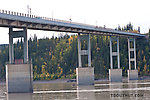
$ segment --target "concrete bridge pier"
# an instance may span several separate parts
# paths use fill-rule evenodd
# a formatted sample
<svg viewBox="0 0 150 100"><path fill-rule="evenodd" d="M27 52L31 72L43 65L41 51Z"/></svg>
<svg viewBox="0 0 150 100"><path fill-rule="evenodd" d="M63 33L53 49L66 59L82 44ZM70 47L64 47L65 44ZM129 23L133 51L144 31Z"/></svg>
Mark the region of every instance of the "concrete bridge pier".
<svg viewBox="0 0 150 100"><path fill-rule="evenodd" d="M136 65L136 48L135 37L134 39L132 38L128 38L128 50L129 64L128 76L128 80L137 80L138 78L138 71ZM134 63L134 69L131 68L131 63ZM133 55L131 58L131 51ZM132 43L132 44L131 45L131 43Z"/></svg>
<svg viewBox="0 0 150 100"><path fill-rule="evenodd" d="M19 31L13 31L13 28L9 28L9 64L6 65L6 84L7 92L11 93L24 92L33 92L32 82L33 80L32 67L32 63L31 65L28 61L28 45L27 34L27 30L25 27L23 30ZM20 38L18 37L23 37L24 39L24 61L21 63L16 63L14 60L14 51L13 42L13 38Z"/></svg>
<svg viewBox="0 0 150 100"><path fill-rule="evenodd" d="M79 33L78 38L78 60L79 66L80 67L76 68L76 76L77 84L80 85L93 85L94 83L94 69L95 68L91 67L91 51L90 38L90 34L86 35L80 35ZM88 67L82 67L82 61L81 59L82 55L88 55ZM86 43L88 43L87 45L88 49L86 50L81 50L81 40L85 40L89 41Z"/></svg>
<svg viewBox="0 0 150 100"><path fill-rule="evenodd" d="M122 69L120 69L120 63L119 50L119 37L111 37L110 35L110 61L111 69L109 69L109 81L114 82L121 82L122 80ZM113 57L116 56L117 56L118 68L119 69L113 69ZM117 51L113 51L112 48L112 42L115 41L117 42Z"/></svg>

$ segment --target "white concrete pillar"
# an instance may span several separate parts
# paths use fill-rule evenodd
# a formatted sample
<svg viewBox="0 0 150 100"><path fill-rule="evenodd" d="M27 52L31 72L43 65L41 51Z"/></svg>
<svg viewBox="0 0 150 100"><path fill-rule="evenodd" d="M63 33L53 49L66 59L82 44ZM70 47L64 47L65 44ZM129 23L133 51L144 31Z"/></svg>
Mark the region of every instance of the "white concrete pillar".
<svg viewBox="0 0 150 100"><path fill-rule="evenodd" d="M7 64L6 67L6 88L7 92L12 93L18 93L27 92L25 93L29 92L33 92L33 77L32 64Z"/></svg>
<svg viewBox="0 0 150 100"><path fill-rule="evenodd" d="M24 63L27 63L28 61L28 41L27 34L27 30L28 29L24 28L24 33L23 31L24 35Z"/></svg>
<svg viewBox="0 0 150 100"><path fill-rule="evenodd" d="M76 76L77 84L80 85L93 85L94 83L94 68L92 67L84 67L82 68L76 68Z"/></svg>
<svg viewBox="0 0 150 100"><path fill-rule="evenodd" d="M81 56L81 43L80 38L80 34L78 34L78 59L79 67L82 67Z"/></svg>
<svg viewBox="0 0 150 100"><path fill-rule="evenodd" d="M91 48L90 37L90 33L88 36L88 67L91 67Z"/></svg>

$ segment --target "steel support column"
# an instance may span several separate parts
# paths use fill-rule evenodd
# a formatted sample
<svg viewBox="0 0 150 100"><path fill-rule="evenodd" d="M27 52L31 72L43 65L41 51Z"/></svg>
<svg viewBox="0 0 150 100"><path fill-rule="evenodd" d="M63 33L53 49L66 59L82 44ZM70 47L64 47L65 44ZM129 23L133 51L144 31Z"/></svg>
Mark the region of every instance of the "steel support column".
<svg viewBox="0 0 150 100"><path fill-rule="evenodd" d="M122 80L122 69L120 69L120 64L119 49L119 37L111 37L110 35L110 62L109 77L109 81L114 82L121 82ZM116 56L117 56L118 68L117 69L113 69L113 57ZM112 47L113 49L112 45L114 40L115 41L117 42L117 51L113 51Z"/></svg>
<svg viewBox="0 0 150 100"><path fill-rule="evenodd" d="M80 35L79 33L78 38L78 58L79 66L80 67L76 68L76 76L77 84L80 85L93 85L94 83L94 69L95 68L91 67L91 49L90 45L91 47L90 40L90 34L86 35ZM82 63L81 59L82 55L88 55L88 67L82 67ZM82 50L81 47L81 40L86 40L87 42L87 50Z"/></svg>
<svg viewBox="0 0 150 100"><path fill-rule="evenodd" d="M131 61L134 62L134 69L136 70L137 69L136 66L136 47L135 38L133 39L128 38L128 50L129 64L129 70L131 70ZM130 47L130 42L133 42L133 48ZM134 54L133 58L131 58L131 52L134 52Z"/></svg>
<svg viewBox="0 0 150 100"><path fill-rule="evenodd" d="M27 34L27 30L28 29L24 28L24 63L27 63L28 61L28 45Z"/></svg>
<svg viewBox="0 0 150 100"><path fill-rule="evenodd" d="M110 65L112 70L113 68L113 64L112 51L112 41L110 36Z"/></svg>
<svg viewBox="0 0 150 100"><path fill-rule="evenodd" d="M23 37L24 39L24 63L27 63L28 61L28 46L27 33L27 29L25 28L21 31L13 31L13 28L9 28L9 62L10 64L14 63L14 49L13 42L13 38L18 38Z"/></svg>
<svg viewBox="0 0 150 100"><path fill-rule="evenodd" d="M136 47L135 38L128 38L128 51L129 65L128 76L128 80L137 80L138 78L138 71L136 65ZM134 69L131 68L131 62L134 62ZM134 55L131 59L131 52L133 52ZM132 43L133 46L131 48L131 41Z"/></svg>
<svg viewBox="0 0 150 100"><path fill-rule="evenodd" d="M119 37L117 37L117 52L118 64L118 69L120 69L120 62L119 49Z"/></svg>
<svg viewBox="0 0 150 100"><path fill-rule="evenodd" d="M135 70L137 69L136 62L136 46L135 37L134 39L134 54L135 62L134 60Z"/></svg>
<svg viewBox="0 0 150 100"><path fill-rule="evenodd" d="M89 33L88 40L88 67L91 67L91 46L90 39L90 35Z"/></svg>
<svg viewBox="0 0 150 100"><path fill-rule="evenodd" d="M7 92L12 93L33 92L33 85L32 87L33 77L32 64L29 64L28 61L28 45L27 34L27 30L25 27L24 29L20 31L21 30L17 31L14 31L13 28L9 28L9 61L10 63L6 65L6 86ZM24 38L24 63L19 63L15 62L14 64L14 51L13 42L13 38L19 38L22 37Z"/></svg>
<svg viewBox="0 0 150 100"><path fill-rule="evenodd" d="M113 56L117 56L118 68L119 70L120 68L120 63L119 50L119 37L112 37L114 38L110 37L110 59L111 69L113 69ZM113 41L117 41L117 51L115 52L116 51L112 51L112 43Z"/></svg>
<svg viewBox="0 0 150 100"><path fill-rule="evenodd" d="M81 41L79 37L80 37L80 33L78 36L78 59L79 67L82 67L81 56Z"/></svg>
<svg viewBox="0 0 150 100"><path fill-rule="evenodd" d="M90 38L90 34L86 35L80 35L79 33L78 38L78 57L79 67L82 67L82 60L81 59L82 55L88 55L88 67L91 67L91 49ZM87 40L88 43L87 48L89 49L85 50L82 50L81 47L81 40Z"/></svg>
<svg viewBox="0 0 150 100"><path fill-rule="evenodd" d="M11 28L9 28L9 62L10 64L14 63L14 52L13 39L12 35L13 29Z"/></svg>

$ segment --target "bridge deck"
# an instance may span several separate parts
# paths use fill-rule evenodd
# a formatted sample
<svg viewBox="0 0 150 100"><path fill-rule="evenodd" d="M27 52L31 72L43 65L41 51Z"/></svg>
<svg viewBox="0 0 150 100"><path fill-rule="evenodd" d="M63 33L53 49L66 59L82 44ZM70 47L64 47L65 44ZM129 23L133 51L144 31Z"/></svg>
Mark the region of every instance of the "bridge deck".
<svg viewBox="0 0 150 100"><path fill-rule="evenodd" d="M88 33L92 34L107 35L115 35L131 37L145 37L145 35L137 33L133 33L129 32L119 31L112 29L102 27L98 27L93 25L89 25L85 24L72 22L68 21L53 19L52 18L40 17L32 15L26 14L15 12L0 10L0 27L9 27L22 28L27 27L29 29L41 30L56 31L66 32L79 33Z"/></svg>

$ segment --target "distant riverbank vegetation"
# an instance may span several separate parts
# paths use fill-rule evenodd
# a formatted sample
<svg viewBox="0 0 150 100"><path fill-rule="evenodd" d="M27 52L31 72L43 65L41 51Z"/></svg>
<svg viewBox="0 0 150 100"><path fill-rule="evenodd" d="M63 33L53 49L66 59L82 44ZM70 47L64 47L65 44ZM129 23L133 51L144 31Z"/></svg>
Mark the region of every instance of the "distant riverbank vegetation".
<svg viewBox="0 0 150 100"><path fill-rule="evenodd" d="M78 67L78 55L77 40L78 36L76 35L70 36L67 34L59 37L45 38L41 39L37 39L36 35L28 40L29 48L28 46L29 52L29 57L30 61L32 58L33 68L33 79L36 80L43 80L64 79L71 79L76 77L76 67ZM92 61L92 65L95 69L95 78L98 79L103 78L107 78L108 76L108 70L110 66L109 36L95 35L91 35L91 49ZM149 39L143 39L136 39L136 43L137 65L138 71L140 76L150 75L150 53L149 51L150 43ZM127 37L121 37L119 38L120 46L120 67L122 68L123 72L123 76L127 76L128 64L128 48ZM0 53L0 80L5 80L5 65L9 58L9 48L10 47L6 46L3 48L1 48ZM23 59L23 41L22 38L20 42L18 39L18 42L14 44L15 55L15 59ZM129 24L121 29L120 25L116 30L128 31L138 33L139 31L139 27L136 31L131 24ZM87 68L87 56L83 56L82 58L83 66ZM86 41L82 41L82 49L86 49L87 48ZM114 58L114 68L117 68L117 60L118 59ZM113 45L115 48L116 44L114 41Z"/></svg>

